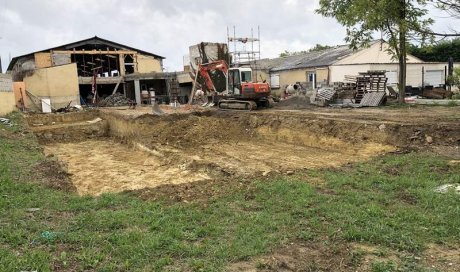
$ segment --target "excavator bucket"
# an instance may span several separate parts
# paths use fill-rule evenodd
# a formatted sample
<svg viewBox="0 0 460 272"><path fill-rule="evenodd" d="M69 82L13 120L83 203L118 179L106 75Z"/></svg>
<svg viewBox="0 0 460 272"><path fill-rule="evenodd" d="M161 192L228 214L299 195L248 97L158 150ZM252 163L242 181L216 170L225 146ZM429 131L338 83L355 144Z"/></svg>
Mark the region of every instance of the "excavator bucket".
<svg viewBox="0 0 460 272"><path fill-rule="evenodd" d="M213 100L214 100L213 97L214 96L207 96L207 103L206 101L203 105L202 103L202 107L213 107L215 104Z"/></svg>

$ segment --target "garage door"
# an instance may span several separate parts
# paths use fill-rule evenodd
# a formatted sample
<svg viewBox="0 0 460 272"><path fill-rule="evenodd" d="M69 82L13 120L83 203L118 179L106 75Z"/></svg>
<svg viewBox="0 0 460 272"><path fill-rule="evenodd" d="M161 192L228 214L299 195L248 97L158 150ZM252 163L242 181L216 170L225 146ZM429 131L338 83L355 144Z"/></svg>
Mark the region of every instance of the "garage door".
<svg viewBox="0 0 460 272"><path fill-rule="evenodd" d="M270 87L273 88L280 88L279 75L280 74L272 74L270 77Z"/></svg>
<svg viewBox="0 0 460 272"><path fill-rule="evenodd" d="M426 85L436 86L443 85L444 83L443 76L444 78L444 70L427 70L425 74L425 78L424 80Z"/></svg>
<svg viewBox="0 0 460 272"><path fill-rule="evenodd" d="M398 73L395 71L387 71L386 74L387 80L388 78L387 83L387 85L397 85L398 83Z"/></svg>

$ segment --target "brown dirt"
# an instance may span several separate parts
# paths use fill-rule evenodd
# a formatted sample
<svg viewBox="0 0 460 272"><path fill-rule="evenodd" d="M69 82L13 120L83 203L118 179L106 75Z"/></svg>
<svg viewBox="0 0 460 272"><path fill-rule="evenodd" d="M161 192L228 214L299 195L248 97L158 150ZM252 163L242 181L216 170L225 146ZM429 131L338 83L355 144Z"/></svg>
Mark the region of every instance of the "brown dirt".
<svg viewBox="0 0 460 272"><path fill-rule="evenodd" d="M228 267L228 271L234 272L239 271L249 272L256 271L356 271L356 264L353 264L352 249L345 244L333 244L326 242L312 242L310 243L293 243L278 249L274 252L268 255L249 261L236 263L232 264Z"/></svg>
<svg viewBox="0 0 460 272"><path fill-rule="evenodd" d="M62 162L49 158L41 162L34 166L34 171L32 179L39 183L51 188L64 191L71 192L75 192L76 188L74 184L71 179L71 175L65 170L66 166Z"/></svg>
<svg viewBox="0 0 460 272"><path fill-rule="evenodd" d="M391 146L370 142L357 145L351 144L336 137L322 136L316 134L291 132L287 127L281 127L277 122L273 123L264 119L260 120L250 115L221 114L216 116L204 114L184 115L175 114L162 117L144 115L128 120L116 117L104 115L109 127L110 134L115 138L121 139L126 145L110 140L90 140L74 143L57 142L46 146L46 154L54 154L68 165L69 172L73 174L72 179L80 194L89 194L98 195L105 192L116 192L155 187L166 184L178 184L195 182L201 180L219 179L228 177L239 178L259 177L272 173L283 173L305 169L329 167L336 167L352 162L366 160L373 156L394 150ZM134 146L135 150L127 146Z"/></svg>
<svg viewBox="0 0 460 272"><path fill-rule="evenodd" d="M156 156L137 150L133 149L109 139L102 139L98 140L91 140L74 143L56 143L45 146L45 154L53 154L66 163L69 172L72 173L71 179L79 194L84 195L88 194L95 195L99 195L103 193L142 189L148 187L154 187L163 184L171 184L188 183L200 180L205 180L210 179L209 175L202 171L193 171L184 164L177 160L174 164L169 159L162 156Z"/></svg>
<svg viewBox="0 0 460 272"><path fill-rule="evenodd" d="M450 248L443 246L433 244L428 246L428 249L424 253L422 260L425 266L429 267L438 271L452 272L456 272L460 271L460 248Z"/></svg>
<svg viewBox="0 0 460 272"><path fill-rule="evenodd" d="M97 110L88 110L80 112L60 113L56 113L48 114L36 113L24 114L24 118L31 127L36 127L45 125L51 125L59 123L73 123L85 121L94 119L98 117L99 113Z"/></svg>
<svg viewBox="0 0 460 272"><path fill-rule="evenodd" d="M372 271L372 264L379 263L393 262L397 267L402 267L403 259L409 258L414 260L419 266L429 270L452 272L456 272L460 271L460 250L457 248L448 248L437 245L430 245L426 251L419 257L388 249L366 244L338 242L333 242L325 239L321 242L294 242L279 248L267 255L247 261L230 264L227 269L229 271L242 271L246 272L267 271L350 271L363 272Z"/></svg>
<svg viewBox="0 0 460 272"><path fill-rule="evenodd" d="M169 192L182 199L189 199L195 192L188 187L204 186L202 181L210 182L231 179L242 179L288 173L311 168L338 167L397 150L394 146L430 149L450 147L457 151L460 140L460 125L457 121L460 116L450 108L428 108L423 111L434 113L424 118L425 123L408 124L406 119L395 121L394 113L403 113L412 121L421 122L419 109L370 109L359 111L321 109L317 112L309 111L295 111L221 112L207 111L188 113L190 109L184 107L183 111L156 117L139 110L134 110L137 114L125 113L129 110L105 109L98 115L104 120L92 125L85 120L95 117L93 113L80 116L76 114L39 116L39 120L47 120L51 125L33 127L34 132L39 135L42 143L46 143L46 153L55 155L68 165L68 171L73 174L71 178L80 194L100 194L106 192L138 191L148 187L163 192ZM438 122L435 113L444 116L444 122ZM433 138L433 142L426 142L427 135ZM146 191L143 196L156 195ZM38 121L30 117L29 124Z"/></svg>
<svg viewBox="0 0 460 272"><path fill-rule="evenodd" d="M378 252L377 248L369 245L340 242L332 242L325 239L320 242L295 242L282 247L267 255L248 261L231 264L228 268L228 271L242 271L246 272L253 271L324 271L344 271L364 272L371 271L372 263L377 262L392 261L398 264L399 258L395 253L391 252L384 257L378 256Z"/></svg>
<svg viewBox="0 0 460 272"><path fill-rule="evenodd" d="M301 96L293 96L283 100L282 100L274 105L275 108L284 109L290 109L294 110L303 109L307 109L313 107L315 107L310 103L310 99L309 97Z"/></svg>

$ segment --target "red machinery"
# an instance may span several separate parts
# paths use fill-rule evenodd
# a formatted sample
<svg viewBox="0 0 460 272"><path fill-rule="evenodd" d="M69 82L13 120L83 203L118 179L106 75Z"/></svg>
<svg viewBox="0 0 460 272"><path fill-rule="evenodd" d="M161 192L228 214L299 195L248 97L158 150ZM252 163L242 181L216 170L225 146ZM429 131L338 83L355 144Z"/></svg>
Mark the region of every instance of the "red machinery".
<svg viewBox="0 0 460 272"><path fill-rule="evenodd" d="M253 82L252 68L237 67L239 68L229 68L227 63L222 60L213 62L199 65L198 72L206 86L208 97L211 97L211 101L207 104L212 105L217 104L220 109L250 110L254 110L260 107L270 107L270 87L268 83L264 82Z"/></svg>

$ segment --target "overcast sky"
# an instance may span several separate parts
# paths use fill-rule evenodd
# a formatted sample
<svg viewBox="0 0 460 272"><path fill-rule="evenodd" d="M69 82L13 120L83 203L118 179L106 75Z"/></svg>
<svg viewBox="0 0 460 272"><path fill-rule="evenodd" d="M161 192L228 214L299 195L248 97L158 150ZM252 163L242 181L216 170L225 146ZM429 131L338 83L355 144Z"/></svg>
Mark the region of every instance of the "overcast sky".
<svg viewBox="0 0 460 272"><path fill-rule="evenodd" d="M249 36L251 27L256 28L260 24L262 45L262 57L275 57L285 50L294 51L306 50L318 43L330 45L344 44L345 30L333 19L324 18L314 12L320 0L235 0L229 1L207 0L67 0L0 0L0 52L5 71L9 58L95 36L94 35L167 57L163 64L168 71L180 70L183 63L183 56L187 54L189 46L203 41L214 42L226 42L226 28L235 25L237 30L237 36ZM437 22L433 28L438 31L446 31L456 25L454 19L446 19L446 15L431 8L431 15Z"/></svg>

